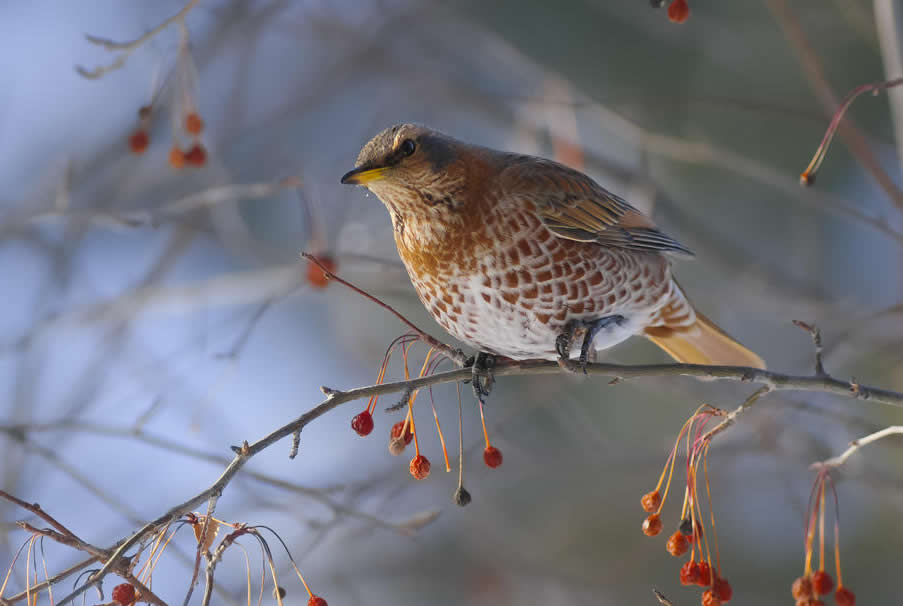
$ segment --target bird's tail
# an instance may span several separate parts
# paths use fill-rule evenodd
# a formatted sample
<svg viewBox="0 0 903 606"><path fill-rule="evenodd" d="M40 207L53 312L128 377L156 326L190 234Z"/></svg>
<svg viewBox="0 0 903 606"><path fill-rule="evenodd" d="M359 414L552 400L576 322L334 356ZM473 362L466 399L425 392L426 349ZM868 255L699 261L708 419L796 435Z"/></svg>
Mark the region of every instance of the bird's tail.
<svg viewBox="0 0 903 606"><path fill-rule="evenodd" d="M678 362L694 364L742 366L765 369L765 363L761 357L735 340L700 312L695 311L695 322L687 326L688 308L692 309L692 305L683 294L676 282L675 295L671 303L662 310L663 325L650 327L645 330L645 335Z"/></svg>

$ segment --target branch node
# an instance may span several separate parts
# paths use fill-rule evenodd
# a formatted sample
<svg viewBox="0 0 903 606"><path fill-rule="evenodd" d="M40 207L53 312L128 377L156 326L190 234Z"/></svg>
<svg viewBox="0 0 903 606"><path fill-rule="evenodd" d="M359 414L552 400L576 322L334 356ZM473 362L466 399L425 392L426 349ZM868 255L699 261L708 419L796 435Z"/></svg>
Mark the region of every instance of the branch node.
<svg viewBox="0 0 903 606"><path fill-rule="evenodd" d="M289 458L293 459L297 456L300 444L300 440L301 430L299 429L292 433L292 441L290 449Z"/></svg>
<svg viewBox="0 0 903 606"><path fill-rule="evenodd" d="M793 320L794 325L808 332L812 338L815 354L815 375L818 377L829 377L828 373L824 369L822 357L823 351L822 341L820 329L814 324L807 323L797 320Z"/></svg>

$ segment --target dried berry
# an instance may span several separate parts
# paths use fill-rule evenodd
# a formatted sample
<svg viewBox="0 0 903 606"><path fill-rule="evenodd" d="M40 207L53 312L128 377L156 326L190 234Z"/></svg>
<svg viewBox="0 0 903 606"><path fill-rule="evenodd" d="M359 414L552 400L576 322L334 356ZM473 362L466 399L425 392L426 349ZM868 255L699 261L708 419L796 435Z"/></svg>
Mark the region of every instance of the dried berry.
<svg viewBox="0 0 903 606"><path fill-rule="evenodd" d="M399 438L404 428L404 421L399 421L392 426L391 433L391 438ZM412 433L409 425L406 429L404 435L404 444L406 445L410 444L413 439L413 433Z"/></svg>
<svg viewBox="0 0 903 606"><path fill-rule="evenodd" d="M204 126L204 122L196 112L189 112L185 118L185 131L193 135L199 135L203 130Z"/></svg>
<svg viewBox="0 0 903 606"><path fill-rule="evenodd" d="M835 593L835 599L837 606L855 606L856 599L855 598L855 594L847 588L840 585Z"/></svg>
<svg viewBox="0 0 903 606"><path fill-rule="evenodd" d="M688 561L681 567L679 577L680 575L680 581L682 585L691 585L698 584L700 577L699 563L692 561Z"/></svg>
<svg viewBox="0 0 903 606"><path fill-rule="evenodd" d="M711 585L712 581L712 571L710 566L708 562L703 561L699 563L699 579L697 584L701 586L706 586Z"/></svg>
<svg viewBox="0 0 903 606"><path fill-rule="evenodd" d="M679 526L679 529L681 533L690 538L693 534L693 522L691 518L683 518Z"/></svg>
<svg viewBox="0 0 903 606"><path fill-rule="evenodd" d="M794 598L798 600L807 600L812 597L813 589L811 579L807 576L803 576L798 578L793 582L791 591Z"/></svg>
<svg viewBox="0 0 903 606"><path fill-rule="evenodd" d="M815 595L827 595L834 589L834 583L832 578L827 572L820 570L813 574L812 579L812 585Z"/></svg>
<svg viewBox="0 0 903 606"><path fill-rule="evenodd" d="M641 505L644 511L648 513L652 513L658 509L661 503L661 496L658 490L653 491L645 494L641 499Z"/></svg>
<svg viewBox="0 0 903 606"><path fill-rule="evenodd" d="M484 450L483 455L484 463L491 468L497 468L503 463L503 457L501 451L493 446L487 446Z"/></svg>
<svg viewBox="0 0 903 606"><path fill-rule="evenodd" d="M423 480L429 476L431 466L429 461L424 455L418 455L411 459L409 470L412 476L418 480Z"/></svg>
<svg viewBox="0 0 903 606"><path fill-rule="evenodd" d="M328 606L327 601L321 597L312 594L308 601L307 606Z"/></svg>
<svg viewBox="0 0 903 606"><path fill-rule="evenodd" d="M689 18L690 11L687 0L675 0L668 6L668 18L675 23L683 23Z"/></svg>
<svg viewBox="0 0 903 606"><path fill-rule="evenodd" d="M196 143L189 150L185 155L185 159L186 163L196 166L202 166L206 163L207 153L203 145Z"/></svg>
<svg viewBox="0 0 903 606"><path fill-rule="evenodd" d="M666 550L673 556L677 557L686 553L689 548L689 542L686 536L679 531L675 531L671 536L666 543Z"/></svg>
<svg viewBox="0 0 903 606"><path fill-rule="evenodd" d="M654 536L659 534L662 529L662 523L659 514L650 514L644 521L642 525L642 532L648 536Z"/></svg>
<svg viewBox="0 0 903 606"><path fill-rule="evenodd" d="M307 280L309 284L315 288L321 289L326 287L330 281L324 270L324 268L331 273L334 273L336 269L336 263L331 257L323 255L316 258L323 267L311 260L308 261L307 270Z"/></svg>
<svg viewBox="0 0 903 606"><path fill-rule="evenodd" d="M372 416L369 411L365 410L354 416L351 422L352 429L362 437L369 435L372 431L374 427L374 422Z"/></svg>
<svg viewBox="0 0 903 606"><path fill-rule="evenodd" d="M464 506L468 505L471 501L471 496L469 492L463 486L459 486L456 490L453 498L455 503L460 506Z"/></svg>
<svg viewBox="0 0 903 606"><path fill-rule="evenodd" d="M716 576L712 586L712 590L721 603L729 602L732 597L732 589L729 583L726 579Z"/></svg>
<svg viewBox="0 0 903 606"><path fill-rule="evenodd" d="M168 159L169 163L172 167L176 169L180 169L184 167L186 160L185 155L182 150L174 146L170 150Z"/></svg>
<svg viewBox="0 0 903 606"><path fill-rule="evenodd" d="M714 593L712 589L709 589L703 592L701 602L703 606L721 606L721 602Z"/></svg>
<svg viewBox="0 0 903 606"><path fill-rule="evenodd" d="M136 594L134 586L129 583L122 583L114 587L112 593L112 600L117 603L123 606L128 606L135 602L136 598Z"/></svg>
<svg viewBox="0 0 903 606"><path fill-rule="evenodd" d="M143 153L147 148L149 144L149 138L147 133L143 129L139 129L132 134L129 138L129 147L131 152L137 154Z"/></svg>

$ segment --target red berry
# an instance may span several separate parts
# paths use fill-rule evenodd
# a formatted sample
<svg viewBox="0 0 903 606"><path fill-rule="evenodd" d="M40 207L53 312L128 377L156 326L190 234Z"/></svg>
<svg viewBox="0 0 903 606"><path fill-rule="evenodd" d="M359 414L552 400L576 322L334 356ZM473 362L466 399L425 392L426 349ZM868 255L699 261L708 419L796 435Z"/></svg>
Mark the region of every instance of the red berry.
<svg viewBox="0 0 903 606"><path fill-rule="evenodd" d="M418 455L411 459L409 470L412 476L418 480L423 480L429 476L431 466L429 461L424 455Z"/></svg>
<svg viewBox="0 0 903 606"><path fill-rule="evenodd" d="M642 525L642 531L648 536L656 536L662 531L662 523L659 514L650 514L644 521Z"/></svg>
<svg viewBox="0 0 903 606"><path fill-rule="evenodd" d="M827 595L833 590L834 586L833 580L829 574L822 570L819 570L812 575L812 584L815 595Z"/></svg>
<svg viewBox="0 0 903 606"><path fill-rule="evenodd" d="M149 142L149 138L147 133L143 129L139 129L132 134L129 138L129 147L131 152L137 154L141 154L147 149Z"/></svg>
<svg viewBox="0 0 903 606"><path fill-rule="evenodd" d="M308 601L307 606L328 606L327 601L321 597L312 594Z"/></svg>
<svg viewBox="0 0 903 606"><path fill-rule="evenodd" d="M175 146L171 148L168 159L169 163L172 167L176 169L180 169L184 167L186 160L185 155L182 150Z"/></svg>
<svg viewBox="0 0 903 606"><path fill-rule="evenodd" d="M201 133L204 127L204 122L197 113L191 112L185 116L185 131L193 135L197 135Z"/></svg>
<svg viewBox="0 0 903 606"><path fill-rule="evenodd" d="M659 508L661 501L661 496L658 490L653 491L645 494L641 499L641 505L644 511L648 513L651 513L655 511Z"/></svg>
<svg viewBox="0 0 903 606"><path fill-rule="evenodd" d="M714 593L712 589L709 589L703 592L701 602L703 606L721 606L721 602Z"/></svg>
<svg viewBox="0 0 903 606"><path fill-rule="evenodd" d="M315 288L321 289L326 287L329 283L329 279L324 270L316 263L310 260L307 267L307 280L309 284ZM317 260L329 273L334 273L336 269L336 263L330 256L318 256Z"/></svg>
<svg viewBox="0 0 903 606"><path fill-rule="evenodd" d="M404 421L399 421L392 426L391 433L391 438L398 438L401 436L402 430L404 427ZM413 435L409 425L405 431L404 438L404 444L407 445L413 440Z"/></svg>
<svg viewBox="0 0 903 606"><path fill-rule="evenodd" d="M856 598L853 592L844 586L840 586L835 593L835 599L837 606L855 606Z"/></svg>
<svg viewBox="0 0 903 606"><path fill-rule="evenodd" d="M680 568L680 581L682 585L693 585L698 583L700 575L699 564L694 561L688 561Z"/></svg>
<svg viewBox="0 0 903 606"><path fill-rule="evenodd" d="M351 422L352 429L362 437L370 434L374 427L374 422L371 414L366 410L354 416Z"/></svg>
<svg viewBox="0 0 903 606"><path fill-rule="evenodd" d="M813 589L811 579L807 576L803 576L798 578L793 582L791 591L794 598L798 600L807 600L812 597Z"/></svg>
<svg viewBox="0 0 903 606"><path fill-rule="evenodd" d="M689 542L685 536L680 532L676 531L670 537L666 544L666 550L673 556L677 557L686 553L689 548Z"/></svg>
<svg viewBox="0 0 903 606"><path fill-rule="evenodd" d="M721 603L729 602L732 597L732 589L729 583L726 579L716 576L713 583L712 590Z"/></svg>
<svg viewBox="0 0 903 606"><path fill-rule="evenodd" d="M700 586L709 586L712 582L712 571L710 566L708 562L703 561L699 563L699 579L697 583Z"/></svg>
<svg viewBox="0 0 903 606"><path fill-rule="evenodd" d="M135 602L136 598L135 588L129 583L123 583L114 587L112 593L112 600L123 606L128 606Z"/></svg>
<svg viewBox="0 0 903 606"><path fill-rule="evenodd" d="M185 155L185 159L186 163L196 166L203 166L206 162L207 154L204 146L196 142Z"/></svg>
<svg viewBox="0 0 903 606"><path fill-rule="evenodd" d="M671 21L675 23L683 23L689 18L690 10L686 0L673 0L668 9L668 16Z"/></svg>
<svg viewBox="0 0 903 606"><path fill-rule="evenodd" d="M493 446L487 446L484 451L483 454L484 463L491 468L497 468L503 463L503 457L501 451Z"/></svg>

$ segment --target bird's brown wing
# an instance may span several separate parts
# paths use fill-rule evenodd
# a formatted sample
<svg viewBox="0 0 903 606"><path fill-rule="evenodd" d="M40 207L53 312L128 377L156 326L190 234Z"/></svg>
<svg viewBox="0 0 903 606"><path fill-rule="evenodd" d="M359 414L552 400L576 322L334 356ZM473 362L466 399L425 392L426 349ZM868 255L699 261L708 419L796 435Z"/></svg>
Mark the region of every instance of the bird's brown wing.
<svg viewBox="0 0 903 606"><path fill-rule="evenodd" d="M551 161L530 157L517 157L500 173L498 185L503 197L532 203L538 216L549 229L559 237L584 242L594 242L601 245L643 251L657 251L692 256L692 252L672 238L660 231L650 219L623 199L605 189L584 174Z"/></svg>

